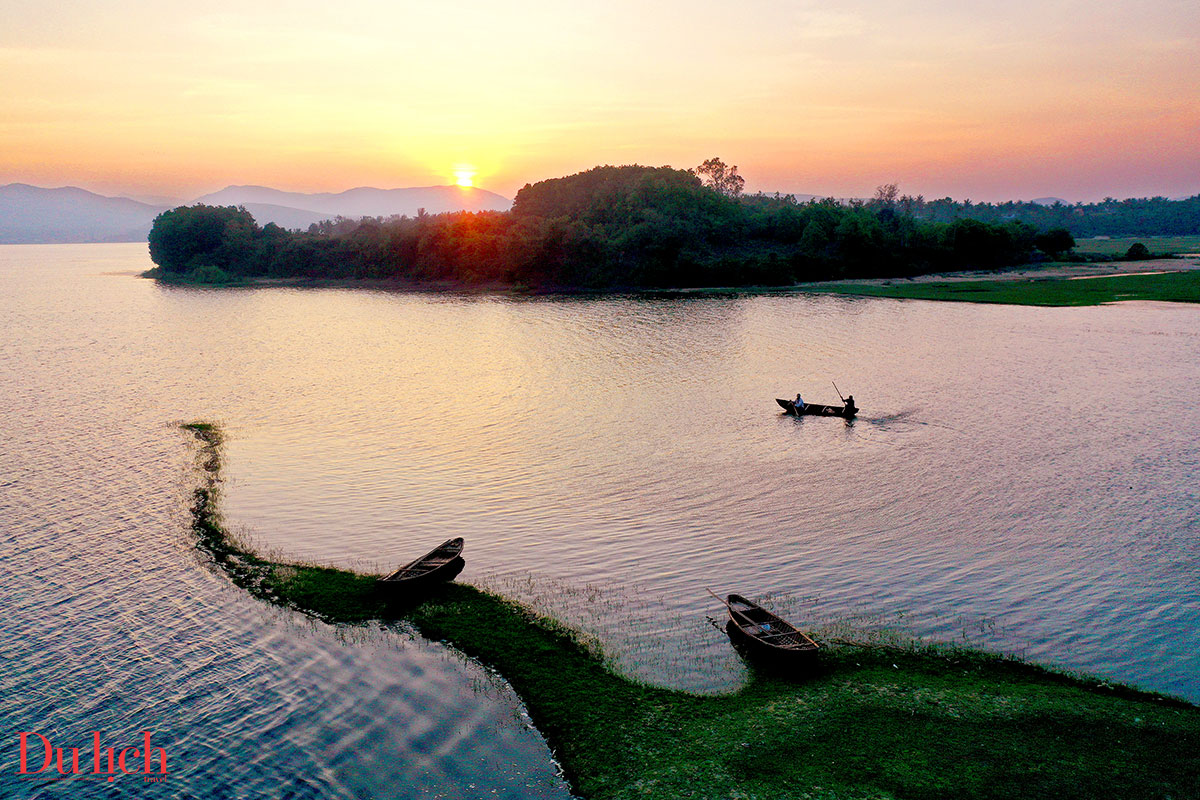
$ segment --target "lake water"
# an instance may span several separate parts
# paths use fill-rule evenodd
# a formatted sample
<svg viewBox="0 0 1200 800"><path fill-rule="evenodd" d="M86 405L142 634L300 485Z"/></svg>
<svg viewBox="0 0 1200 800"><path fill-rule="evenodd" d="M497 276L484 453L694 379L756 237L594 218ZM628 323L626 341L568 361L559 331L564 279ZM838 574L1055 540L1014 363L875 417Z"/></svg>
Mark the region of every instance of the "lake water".
<svg viewBox="0 0 1200 800"><path fill-rule="evenodd" d="M657 683L700 691L726 691L745 677L725 638L707 621L722 610L704 589L757 596L820 631L884 626L939 640L963 641L1200 700L1200 357L1200 307L1165 304L1046 309L811 296L722 294L526 299L334 289L208 290L160 286L133 276L150 265L143 245L0 246L0 516L2 520L0 726L4 794L61 797L64 786L16 779L17 731L38 731L60 746L139 744L144 729L170 753L172 776L161 784L78 782L70 791L164 796L427 797L568 797L544 744L504 685L445 649L377 628L337 630L250 600L195 554L187 530L188 443L172 422L218 420L228 431L225 514L232 527L283 556L382 571L455 534L467 537L465 580L516 595L599 636L620 669ZM859 420L784 417L773 400L802 391L809 402L838 402L832 380L862 408Z"/></svg>

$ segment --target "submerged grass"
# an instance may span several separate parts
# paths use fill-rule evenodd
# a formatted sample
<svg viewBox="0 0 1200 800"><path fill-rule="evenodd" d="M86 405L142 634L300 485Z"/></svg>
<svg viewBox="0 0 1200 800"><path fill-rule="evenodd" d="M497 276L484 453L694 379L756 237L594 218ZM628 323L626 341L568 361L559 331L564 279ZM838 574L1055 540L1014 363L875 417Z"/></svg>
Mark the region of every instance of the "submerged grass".
<svg viewBox="0 0 1200 800"><path fill-rule="evenodd" d="M934 282L927 283L857 284L850 282L813 287L805 291L911 299L1049 306L1083 306L1131 300L1149 300L1200 303L1200 269L1178 272L1132 274L1093 278Z"/></svg>
<svg viewBox="0 0 1200 800"><path fill-rule="evenodd" d="M260 598L333 623L357 623L375 619L404 620L427 638L444 642L497 671L512 686L554 751L574 792L585 798L903 798L907 800L1046 798L1073 800L1200 797L1200 708L1178 700L1053 671L1006 658L958 649L828 648L818 672L789 679L759 672L736 694L706 696L659 688L624 677L608 668L595 647L568 628L500 596L464 584L448 584L406 607L386 607L374 592L374 576L325 567L267 560L225 532L218 511L221 434L214 425L185 425L197 438L200 484L193 493L192 526L199 546L240 586Z"/></svg>

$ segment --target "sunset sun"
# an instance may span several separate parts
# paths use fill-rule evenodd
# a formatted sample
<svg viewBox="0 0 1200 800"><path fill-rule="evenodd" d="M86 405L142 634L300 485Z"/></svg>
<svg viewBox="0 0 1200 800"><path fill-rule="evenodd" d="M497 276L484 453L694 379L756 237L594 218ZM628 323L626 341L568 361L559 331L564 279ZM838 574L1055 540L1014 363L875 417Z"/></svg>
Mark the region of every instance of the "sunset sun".
<svg viewBox="0 0 1200 800"><path fill-rule="evenodd" d="M421 2L254 0L0 0L0 405L0 642L0 798L75 796L71 786L194 797L525 797L533 800L730 799L1200 800L1200 15L1200 0L870 0Z"/></svg>
<svg viewBox="0 0 1200 800"><path fill-rule="evenodd" d="M456 185L462 187L472 187L474 184L474 178L476 174L476 170L472 167L466 166L456 167L454 172Z"/></svg>

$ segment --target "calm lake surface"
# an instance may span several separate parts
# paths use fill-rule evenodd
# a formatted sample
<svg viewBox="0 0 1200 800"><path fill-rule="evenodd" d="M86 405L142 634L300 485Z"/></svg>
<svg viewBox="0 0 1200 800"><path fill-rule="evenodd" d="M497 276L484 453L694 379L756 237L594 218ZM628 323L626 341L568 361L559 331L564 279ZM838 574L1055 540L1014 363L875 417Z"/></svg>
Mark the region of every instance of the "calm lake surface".
<svg viewBox="0 0 1200 800"><path fill-rule="evenodd" d="M722 610L704 589L757 596L818 630L866 635L880 626L943 641L961 641L1200 700L1200 307L1165 304L1043 309L822 296L725 294L520 299L333 289L206 290L160 286L133 276L150 266L144 245L0 246L0 504L1 790L18 797L87 792L162 796L425 797L568 797L545 745L505 686L443 648L379 629L336 630L248 599L196 555L187 532L188 444L173 422L218 420L228 431L225 514L231 526L281 556L383 571L456 534L467 537L465 580L522 598L599 636L621 669L660 684L711 692L735 688L745 675L723 636L707 621ZM71 787L16 779L17 731L39 731L57 746L139 745L143 729L168 751L172 774L164 783L78 781ZM854 394L862 415L857 421L782 416L775 396L837 403L833 382Z"/></svg>

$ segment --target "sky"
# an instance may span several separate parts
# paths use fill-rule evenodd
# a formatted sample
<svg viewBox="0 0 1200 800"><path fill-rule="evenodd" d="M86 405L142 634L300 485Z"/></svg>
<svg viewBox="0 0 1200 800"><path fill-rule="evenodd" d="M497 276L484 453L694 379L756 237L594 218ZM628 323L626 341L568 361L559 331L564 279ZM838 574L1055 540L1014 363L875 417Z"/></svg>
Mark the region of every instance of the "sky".
<svg viewBox="0 0 1200 800"><path fill-rule="evenodd" d="M880 183L898 183L902 193L980 201L1058 197L1071 200L1200 194L1200 1L1022 0L970 4L955 0L842 0L744 0L738 4L688 0L519 0L476 2L209 0L0 0L0 182L80 186L102 193L187 200L231 184L261 184L292 191L338 191L364 185L385 188L448 184L462 179L511 197L523 184L611 163L691 167L714 155L738 167L750 191L869 197Z"/></svg>

